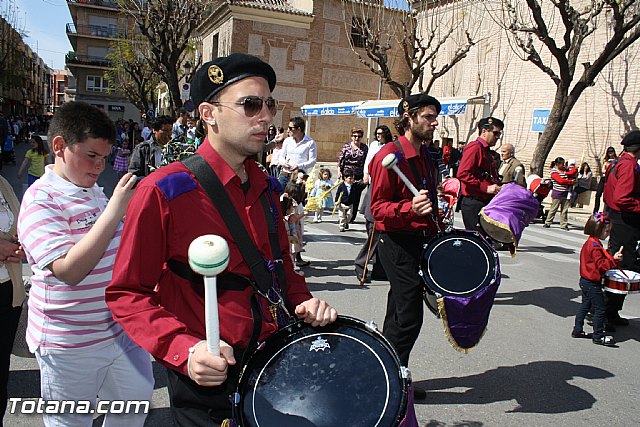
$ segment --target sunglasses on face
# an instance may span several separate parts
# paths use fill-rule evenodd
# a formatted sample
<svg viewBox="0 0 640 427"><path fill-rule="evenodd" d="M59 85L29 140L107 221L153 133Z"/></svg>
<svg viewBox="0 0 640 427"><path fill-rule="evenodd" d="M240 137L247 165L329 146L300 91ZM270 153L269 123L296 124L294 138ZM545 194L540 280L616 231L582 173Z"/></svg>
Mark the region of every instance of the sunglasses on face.
<svg viewBox="0 0 640 427"><path fill-rule="evenodd" d="M242 105L244 108L245 115L248 117L252 117L259 113L262 109L266 103L267 108L272 115L275 115L277 113L278 101L271 97L266 98L257 96L248 96L236 102L230 102L212 101L211 103L215 105L231 104Z"/></svg>
<svg viewBox="0 0 640 427"><path fill-rule="evenodd" d="M500 138L502 134L502 131L491 130L493 131L489 131L497 138Z"/></svg>
<svg viewBox="0 0 640 427"><path fill-rule="evenodd" d="M354 134L353 136L352 134L352 138L361 138L361 135Z"/></svg>
<svg viewBox="0 0 640 427"><path fill-rule="evenodd" d="M288 130L291 130L292 131L296 129L296 127L294 126L288 126Z"/></svg>
<svg viewBox="0 0 640 427"><path fill-rule="evenodd" d="M385 134L381 132L380 132L375 133L376 136L381 136Z"/></svg>

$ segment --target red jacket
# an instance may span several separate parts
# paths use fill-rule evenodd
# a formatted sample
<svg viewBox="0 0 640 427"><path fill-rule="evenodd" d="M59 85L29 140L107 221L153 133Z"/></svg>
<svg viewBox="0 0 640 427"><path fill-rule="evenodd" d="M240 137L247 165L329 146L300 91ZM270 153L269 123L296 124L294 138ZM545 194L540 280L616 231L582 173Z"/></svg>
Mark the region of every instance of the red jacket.
<svg viewBox="0 0 640 427"><path fill-rule="evenodd" d="M604 248L601 243L600 240L594 237L589 237L582 247L580 255L580 276L585 279L596 282L600 282L602 277L607 270L615 269L618 268L618 263Z"/></svg>
<svg viewBox="0 0 640 427"><path fill-rule="evenodd" d="M640 213L640 168L637 163L635 157L629 153L623 152L613 167L609 167L605 175L606 179L603 196L605 204L615 211L629 213Z"/></svg>
<svg viewBox="0 0 640 427"><path fill-rule="evenodd" d="M220 215L205 192L181 162L175 162L151 174L140 183L128 207L120 247L117 254L112 281L106 291L106 301L114 316L134 342L152 354L161 364L187 375L188 349L206 337L204 321L204 303L201 287L179 277L167 268L166 261L173 258L186 264L188 247L194 238L204 234L216 234L226 239L230 250L230 261L226 271L250 277L250 272ZM268 178L253 161L244 161L250 185L245 196L240 180L206 139L197 152L214 168L239 213L237 220L242 222L263 255L272 259L264 210L259 198L264 191L268 191ZM249 287L243 291L218 290L220 338L231 345L246 348L250 339L253 325L250 303L253 288ZM289 300L294 306L312 297L303 278L295 273L289 251L289 243L279 203L277 202L280 244L282 248ZM261 340L278 330L276 324L265 320L263 315ZM265 299L260 297L265 314L268 308ZM273 192L274 201L279 201L278 195Z"/></svg>
<svg viewBox="0 0 640 427"><path fill-rule="evenodd" d="M374 218L376 229L387 232L402 231L428 230L429 234L436 235L436 229L430 215L424 216L419 216L411 209L414 196L399 177L395 171L386 169L381 163L385 156L399 150L395 143L386 143L372 160L369 166L372 187L371 202L371 211ZM398 138L404 153L404 157L397 166L417 188L421 188L421 183L417 183L408 160L414 158L420 173L427 181L428 185L432 190L430 194L432 201L435 216L437 217L437 201L435 191L435 177L436 171L433 162L427 158L428 152L425 145L422 146L422 158L406 137L402 136Z"/></svg>
<svg viewBox="0 0 640 427"><path fill-rule="evenodd" d="M487 193L487 189L491 185L499 183L498 174L498 168L495 164L488 145L482 138L478 138L477 140L466 145L463 151L462 158L458 169L457 176L461 183L462 194L465 196L474 196L486 202L490 201L493 195Z"/></svg>

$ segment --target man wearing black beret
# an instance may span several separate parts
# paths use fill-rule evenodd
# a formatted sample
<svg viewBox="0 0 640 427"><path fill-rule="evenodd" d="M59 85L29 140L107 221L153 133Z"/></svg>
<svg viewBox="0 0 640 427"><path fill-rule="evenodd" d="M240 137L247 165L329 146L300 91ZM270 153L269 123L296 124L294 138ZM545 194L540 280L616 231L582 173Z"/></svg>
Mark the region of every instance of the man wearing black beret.
<svg viewBox="0 0 640 427"><path fill-rule="evenodd" d="M438 124L437 119L441 106L438 100L429 95L420 93L403 98L398 107L400 122L398 126L404 133L397 142L384 145L371 161L369 167L371 182L371 211L375 221L375 228L381 233L378 249L379 258L390 282L383 334L397 350L402 364L408 366L410 353L419 335L423 321L422 282L418 274L422 248L437 232L436 221L440 221L434 213L433 206L437 206L436 176L437 172L425 142L431 140ZM415 196L395 172L384 167L381 160L392 153L402 157L397 166L419 190L419 195ZM423 389L415 388L415 399L425 399L426 393Z"/></svg>
<svg viewBox="0 0 640 427"><path fill-rule="evenodd" d="M605 203L609 208L609 216L612 226L609 241L609 251L614 254L623 246L623 259L619 264L621 269L633 270L640 273L640 261L637 248L640 237L640 173L637 162L640 158L640 131L631 131L622 139L623 152L612 166L608 168L604 178L605 182L603 195ZM620 317L619 312L622 308L626 294L608 293L606 306L607 330L614 332L616 327L629 325L628 319Z"/></svg>
<svg viewBox="0 0 640 427"><path fill-rule="evenodd" d="M464 225L467 230L479 230L479 216L480 212L498 192L501 187L498 175L498 166L490 149L495 146L504 128L504 123L499 119L492 117L484 117L478 123L478 138L473 142L468 143L464 150L457 173L457 177L461 183L461 190L463 198L461 204Z"/></svg>
<svg viewBox="0 0 640 427"><path fill-rule="evenodd" d="M141 181L130 203L117 257L112 281L106 292L106 298L114 317L138 344L152 354L158 362L167 367L169 396L177 426L217 426L232 416L230 396L236 389L243 360L262 342L287 323L289 313L315 326L323 326L336 320L337 311L325 302L312 297L302 276L295 274L277 191L279 187L249 157L262 151L268 127L277 111L277 102L272 96L277 77L270 65L255 57L243 54L233 54L206 63L196 72L191 85L191 95L206 129L206 138L193 156L183 162L175 162L156 171ZM193 239L206 234L214 234L226 239L229 247L229 263L225 271L218 275L218 305L220 329L220 356L210 353L205 342L205 312L202 279L191 270L188 263L188 248ZM259 255L253 259L248 252Z"/></svg>

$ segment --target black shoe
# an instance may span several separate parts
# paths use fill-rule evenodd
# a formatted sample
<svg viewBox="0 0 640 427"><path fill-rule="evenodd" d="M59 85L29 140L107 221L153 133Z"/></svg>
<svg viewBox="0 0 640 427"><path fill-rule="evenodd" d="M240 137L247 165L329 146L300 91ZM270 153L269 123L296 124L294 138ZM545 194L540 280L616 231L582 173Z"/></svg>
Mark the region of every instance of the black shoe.
<svg viewBox="0 0 640 427"><path fill-rule="evenodd" d="M618 317L614 319L610 322L617 326L628 326L629 324L629 320L625 318Z"/></svg>
<svg viewBox="0 0 640 427"><path fill-rule="evenodd" d="M546 228L550 228L550 225L545 223L544 225L543 223L543 227Z"/></svg>
<svg viewBox="0 0 640 427"><path fill-rule="evenodd" d="M356 277L359 283L371 283L371 280L368 275L366 276L365 277L363 282L362 277L362 272L359 272L357 268L355 271L355 273Z"/></svg>
<svg viewBox="0 0 640 427"><path fill-rule="evenodd" d="M306 260L296 260L295 264L299 267L303 267L308 266L310 265L310 261Z"/></svg>
<svg viewBox="0 0 640 427"><path fill-rule="evenodd" d="M427 394L426 390L414 386L414 399L417 400L425 400L427 396Z"/></svg>
<svg viewBox="0 0 640 427"><path fill-rule="evenodd" d="M344 228L346 229L344 230L349 230L349 223L346 223Z"/></svg>
<svg viewBox="0 0 640 427"><path fill-rule="evenodd" d="M592 334L590 333L585 333L584 331L580 331L578 332L572 332L571 336L574 338L592 338Z"/></svg>
<svg viewBox="0 0 640 427"><path fill-rule="evenodd" d="M597 345L600 345L610 347L617 347L616 344L615 339L611 336L602 336L602 337L595 339L593 339L593 343Z"/></svg>

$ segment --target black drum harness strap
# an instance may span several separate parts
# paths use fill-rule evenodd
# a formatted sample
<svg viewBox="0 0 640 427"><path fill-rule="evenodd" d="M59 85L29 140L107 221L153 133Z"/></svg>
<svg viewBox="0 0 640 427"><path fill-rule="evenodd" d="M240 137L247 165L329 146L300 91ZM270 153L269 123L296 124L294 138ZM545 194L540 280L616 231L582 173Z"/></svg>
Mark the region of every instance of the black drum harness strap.
<svg viewBox="0 0 640 427"><path fill-rule="evenodd" d="M268 308L274 322L281 328L289 324L291 306L287 298L286 276L284 271L278 231L279 218L277 209L273 200L270 187L259 197L264 210L273 260L268 259L260 253L246 229L238 219L239 215L219 178L207 162L200 155L196 154L181 161L197 179L220 214L224 222L234 239L245 262L249 267L254 280L232 273L226 273L218 278L219 288L227 290L243 290L250 286L255 290L251 300L251 306L253 321L253 333L244 355L249 354L258 343L264 314L261 306L256 297L256 293L268 301ZM178 276L193 283L202 283L203 277L192 271L188 265L173 258L167 262L168 267Z"/></svg>

